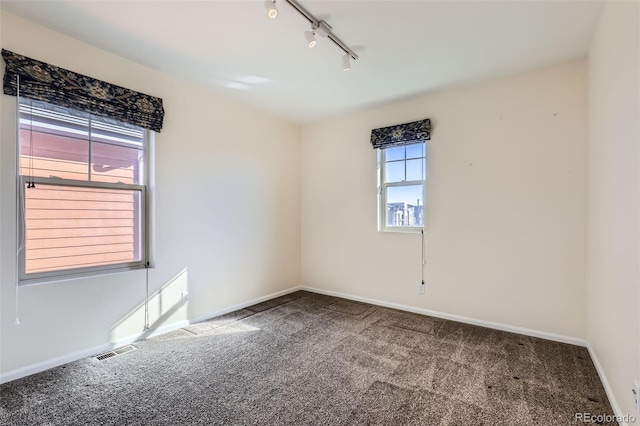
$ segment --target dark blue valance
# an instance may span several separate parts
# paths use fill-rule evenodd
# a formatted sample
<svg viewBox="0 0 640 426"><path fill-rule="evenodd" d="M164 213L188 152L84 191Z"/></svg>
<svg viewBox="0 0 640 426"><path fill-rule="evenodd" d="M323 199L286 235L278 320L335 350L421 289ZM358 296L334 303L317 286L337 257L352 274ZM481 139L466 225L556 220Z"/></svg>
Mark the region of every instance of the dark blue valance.
<svg viewBox="0 0 640 426"><path fill-rule="evenodd" d="M405 145L423 142L430 140L430 129L431 131L430 119L425 119L417 121L380 128L373 129L371 133L371 143L374 149Z"/></svg>
<svg viewBox="0 0 640 426"><path fill-rule="evenodd" d="M161 98L154 97L92 78L2 49L2 56L6 64L3 82L4 94L18 96L18 76L20 83L20 96L64 107L71 108L97 115L118 120L155 131L160 132L163 124L164 110Z"/></svg>

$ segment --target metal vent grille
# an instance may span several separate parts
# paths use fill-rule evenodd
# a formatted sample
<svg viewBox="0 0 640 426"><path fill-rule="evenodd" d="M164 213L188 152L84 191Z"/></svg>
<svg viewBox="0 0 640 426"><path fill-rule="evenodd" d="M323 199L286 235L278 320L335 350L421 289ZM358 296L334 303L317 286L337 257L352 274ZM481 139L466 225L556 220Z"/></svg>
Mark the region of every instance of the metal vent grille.
<svg viewBox="0 0 640 426"><path fill-rule="evenodd" d="M96 359L101 361L108 358L113 357L118 355L114 352L108 352L106 353L101 354L97 356L96 355Z"/></svg>
<svg viewBox="0 0 640 426"><path fill-rule="evenodd" d="M122 347L95 356L96 359L100 361L113 357L127 353L132 351L136 349L133 345L127 345Z"/></svg>

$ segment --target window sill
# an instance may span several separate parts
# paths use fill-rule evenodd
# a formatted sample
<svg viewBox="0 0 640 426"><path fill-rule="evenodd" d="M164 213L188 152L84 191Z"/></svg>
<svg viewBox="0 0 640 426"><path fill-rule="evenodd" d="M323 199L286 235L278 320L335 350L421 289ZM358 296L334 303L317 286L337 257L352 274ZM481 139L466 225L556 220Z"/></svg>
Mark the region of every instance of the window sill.
<svg viewBox="0 0 640 426"><path fill-rule="evenodd" d="M24 287L36 285L66 282L83 279L96 279L105 276L118 274L131 271L141 270L145 269L145 265L136 265L134 266L129 266L96 270L78 273L63 274L55 276L49 276L33 278L25 278L20 280L18 284L20 287ZM153 268L153 265L148 268Z"/></svg>
<svg viewBox="0 0 640 426"><path fill-rule="evenodd" d="M412 234L419 234L423 231L423 227L404 227L392 228L389 227L379 230L379 232L387 233Z"/></svg>

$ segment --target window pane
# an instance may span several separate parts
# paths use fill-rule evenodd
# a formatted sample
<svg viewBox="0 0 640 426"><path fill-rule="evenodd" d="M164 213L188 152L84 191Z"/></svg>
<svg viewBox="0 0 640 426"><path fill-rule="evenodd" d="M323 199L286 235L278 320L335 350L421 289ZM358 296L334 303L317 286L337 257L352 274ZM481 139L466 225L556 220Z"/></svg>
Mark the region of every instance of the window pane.
<svg viewBox="0 0 640 426"><path fill-rule="evenodd" d="M92 126L91 139L95 141L108 143L135 148L143 148L144 133L143 129L123 123L115 124L111 124L98 121L101 120L106 120L99 117L92 117Z"/></svg>
<svg viewBox="0 0 640 426"><path fill-rule="evenodd" d="M88 115L80 112L75 111L72 115L69 110L64 112L58 107L42 102L20 99L20 129L37 131L38 132L87 140L89 135L88 126Z"/></svg>
<svg viewBox="0 0 640 426"><path fill-rule="evenodd" d="M401 182L405 180L405 161L397 161L395 162L385 163L385 183L394 182Z"/></svg>
<svg viewBox="0 0 640 426"><path fill-rule="evenodd" d="M113 120L99 117L95 117L69 109L58 107L42 102L33 102L21 100L20 111L20 174L25 176L46 177L56 177L64 179L97 181L114 183L143 184L142 164L144 149L144 133L143 129Z"/></svg>
<svg viewBox="0 0 640 426"><path fill-rule="evenodd" d="M387 148L385 150L385 161L389 161L400 160L405 158L405 149L404 145L399 147L395 147Z"/></svg>
<svg viewBox="0 0 640 426"><path fill-rule="evenodd" d="M57 177L66 179L83 180L88 180L88 141L64 136L20 129L20 174L25 176L46 177Z"/></svg>
<svg viewBox="0 0 640 426"><path fill-rule="evenodd" d="M423 169L424 159L416 159L414 160L406 160L407 174L407 181L422 180L424 179L423 173Z"/></svg>
<svg viewBox="0 0 640 426"><path fill-rule="evenodd" d="M424 145L423 143L419 143L417 144L407 145L406 148L406 155L407 159L412 158L417 158L424 157Z"/></svg>
<svg viewBox="0 0 640 426"><path fill-rule="evenodd" d="M418 185L395 186L387 188L386 201L387 201L386 210L386 226L415 226L419 227L423 226L424 215L423 200L423 185Z"/></svg>
<svg viewBox="0 0 640 426"><path fill-rule="evenodd" d="M35 188L25 188L25 270L26 274L133 262L141 260L141 193L137 190L121 190L59 186L37 183Z"/></svg>
<svg viewBox="0 0 640 426"><path fill-rule="evenodd" d="M92 162L91 167L91 180L94 181L116 183L137 184L141 183L139 162L142 158L142 150L138 149L109 144L97 143L93 142L91 153Z"/></svg>

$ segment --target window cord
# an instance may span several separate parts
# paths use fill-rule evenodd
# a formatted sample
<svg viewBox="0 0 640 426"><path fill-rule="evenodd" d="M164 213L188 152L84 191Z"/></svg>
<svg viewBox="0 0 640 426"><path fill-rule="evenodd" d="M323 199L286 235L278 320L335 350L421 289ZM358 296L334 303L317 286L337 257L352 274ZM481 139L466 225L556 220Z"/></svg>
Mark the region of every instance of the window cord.
<svg viewBox="0 0 640 426"><path fill-rule="evenodd" d="M426 263L425 256L424 237L424 229L421 229L421 246L422 252L421 271L421 282L423 286L424 284L424 266Z"/></svg>
<svg viewBox="0 0 640 426"><path fill-rule="evenodd" d="M28 169L29 167L29 180L27 188L36 188L35 184L33 180L34 176L33 169L33 115L31 110L30 118L29 137L29 164Z"/></svg>
<svg viewBox="0 0 640 426"><path fill-rule="evenodd" d="M29 143L30 149L29 160L29 164L30 188L35 188L35 185L33 181L33 126L33 114L31 114L30 119L30 124Z"/></svg>
<svg viewBox="0 0 640 426"><path fill-rule="evenodd" d="M146 277L145 282L145 303L144 324L143 331L145 331L149 330L149 311L148 307L149 297L149 269L148 262L145 266Z"/></svg>
<svg viewBox="0 0 640 426"><path fill-rule="evenodd" d="M16 127L16 195L17 199L16 208L16 221L22 222L24 211L22 200L23 200L23 195L22 185L20 177L20 128L19 124L20 116L20 112L19 108L20 102L20 80L18 75L17 78L16 114L18 123ZM19 288L20 252L24 246L24 238L21 238L23 233L18 225L16 228L16 247L15 280L15 316L14 325L20 325L19 312Z"/></svg>
<svg viewBox="0 0 640 426"><path fill-rule="evenodd" d="M19 292L20 258L20 252L25 248L24 221L24 216L25 212L24 203L24 191L19 176L18 181L17 194L18 198L17 207L17 220L20 222L16 229L16 241L17 245L16 256L15 283L15 288L16 294L15 299L15 306L16 316L14 322L15 325L20 325L19 312Z"/></svg>

